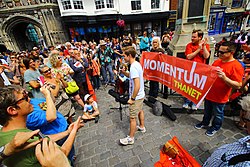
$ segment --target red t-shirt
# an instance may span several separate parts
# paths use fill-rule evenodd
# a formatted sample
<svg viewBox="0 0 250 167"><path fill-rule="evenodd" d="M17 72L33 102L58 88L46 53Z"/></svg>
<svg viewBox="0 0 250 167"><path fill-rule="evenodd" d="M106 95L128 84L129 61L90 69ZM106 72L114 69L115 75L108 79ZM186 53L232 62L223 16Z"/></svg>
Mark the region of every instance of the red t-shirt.
<svg viewBox="0 0 250 167"><path fill-rule="evenodd" d="M219 103L224 103L228 102L228 101L232 88L225 83L222 79L218 78L217 78L207 95L206 98L208 100ZM217 59L212 65L213 66L219 67L223 69L223 71L227 77L234 81L238 82L242 82L242 80L244 73L244 69L240 63L236 60L229 62L222 62L222 60L221 59Z"/></svg>
<svg viewBox="0 0 250 167"><path fill-rule="evenodd" d="M189 43L188 43L186 47L185 53L186 57L187 55L192 53L196 51L199 47L199 46L197 43L196 45L191 42ZM201 63L206 63L206 60L203 55L203 49L192 59L190 59L190 60ZM209 53L210 51L210 47L207 43L206 46L207 49Z"/></svg>

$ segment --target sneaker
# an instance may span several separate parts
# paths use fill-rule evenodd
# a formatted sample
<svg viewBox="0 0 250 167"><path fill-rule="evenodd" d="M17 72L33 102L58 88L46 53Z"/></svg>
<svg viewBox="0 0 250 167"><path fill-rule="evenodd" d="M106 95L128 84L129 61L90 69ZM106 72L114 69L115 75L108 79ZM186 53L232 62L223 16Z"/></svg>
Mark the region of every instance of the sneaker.
<svg viewBox="0 0 250 167"><path fill-rule="evenodd" d="M125 137L127 138L120 139L120 142L121 144L127 146L125 145L130 145L134 144L134 139L130 138L130 136Z"/></svg>
<svg viewBox="0 0 250 167"><path fill-rule="evenodd" d="M139 126L137 126L137 130L143 133L147 132L146 131L146 128L144 128L146 127L142 128Z"/></svg>
<svg viewBox="0 0 250 167"><path fill-rule="evenodd" d="M197 110L198 109L194 103L191 108L193 110Z"/></svg>
<svg viewBox="0 0 250 167"><path fill-rule="evenodd" d="M201 129L207 127L201 123L203 122L199 123L194 126L196 130L197 129Z"/></svg>
<svg viewBox="0 0 250 167"><path fill-rule="evenodd" d="M189 107L189 105L190 104L186 103L185 104L184 103L182 107L186 109L190 108Z"/></svg>
<svg viewBox="0 0 250 167"><path fill-rule="evenodd" d="M99 115L98 114L95 118L95 123L98 123L99 119Z"/></svg>
<svg viewBox="0 0 250 167"><path fill-rule="evenodd" d="M211 128L207 130L205 134L210 137L214 135L217 131L218 130L215 130L212 126Z"/></svg>

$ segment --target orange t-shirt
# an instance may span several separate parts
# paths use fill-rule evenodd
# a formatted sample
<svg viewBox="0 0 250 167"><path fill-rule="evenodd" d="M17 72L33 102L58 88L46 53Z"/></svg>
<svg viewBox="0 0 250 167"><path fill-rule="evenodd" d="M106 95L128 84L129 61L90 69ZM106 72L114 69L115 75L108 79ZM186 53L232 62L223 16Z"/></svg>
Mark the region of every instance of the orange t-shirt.
<svg viewBox="0 0 250 167"><path fill-rule="evenodd" d="M188 43L186 47L185 53L186 57L187 55L192 53L196 51L199 47L199 45L196 45L191 42L189 43ZM192 59L190 59L190 60L201 63L206 63L206 60L203 56L203 49ZM207 43L206 46L207 49L209 53L210 51L210 47Z"/></svg>
<svg viewBox="0 0 250 167"><path fill-rule="evenodd" d="M208 100L219 103L227 103L231 92L232 88L225 83L222 79L218 78L217 78L207 95L206 98ZM234 81L238 82L242 82L242 80L244 73L244 69L240 63L236 60L229 62L225 62L224 64L221 59L217 59L212 65L213 66L219 67L223 69L223 71L228 78Z"/></svg>

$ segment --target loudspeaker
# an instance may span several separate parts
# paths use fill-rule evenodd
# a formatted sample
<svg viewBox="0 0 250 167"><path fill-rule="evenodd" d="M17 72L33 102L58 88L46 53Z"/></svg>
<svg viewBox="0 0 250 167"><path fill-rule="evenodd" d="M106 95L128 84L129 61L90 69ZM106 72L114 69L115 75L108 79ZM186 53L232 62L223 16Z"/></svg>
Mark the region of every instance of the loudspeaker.
<svg viewBox="0 0 250 167"><path fill-rule="evenodd" d="M162 103L158 101L156 101L153 106L152 110L154 115L159 116L161 116L162 115L163 107Z"/></svg>
<svg viewBox="0 0 250 167"><path fill-rule="evenodd" d="M174 113L171 109L171 106L158 101L153 97L149 96L148 99L143 100L145 101L143 102L147 105L152 108L153 114L157 116L165 115L166 116L171 120L174 121L177 119L175 114Z"/></svg>

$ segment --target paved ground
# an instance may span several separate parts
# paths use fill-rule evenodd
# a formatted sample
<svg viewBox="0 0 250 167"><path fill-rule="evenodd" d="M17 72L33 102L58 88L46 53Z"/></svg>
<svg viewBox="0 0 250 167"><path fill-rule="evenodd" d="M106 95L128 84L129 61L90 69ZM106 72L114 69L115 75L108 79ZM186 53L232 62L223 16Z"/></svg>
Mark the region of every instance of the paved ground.
<svg viewBox="0 0 250 167"><path fill-rule="evenodd" d="M205 134L205 130L196 130L194 127L195 124L202 120L202 114L188 114L186 110L181 109L183 101L181 97L175 94L166 99L158 98L158 99L166 104L171 105L174 109L179 109L176 115L178 119L174 122L163 116L154 116L152 113L151 108L144 104L143 108L145 113L145 123L147 131L144 135L138 131L135 136L136 140L134 145L126 146L121 146L119 143L119 139L125 137L129 131L129 123L128 110L127 108L123 109L123 119L121 122L119 110L110 110L111 107L119 107L119 103L115 102L114 98L107 93L111 87L97 91L98 103L101 113L101 117L99 123L89 122L79 131L75 143L77 157L76 162L76 167L104 167L108 166L123 167L152 167L159 159L159 151L163 144L174 136L178 137L179 141L183 146L187 150L191 153L200 164L203 164L213 151L220 146L227 143L231 143L248 134L244 131L238 130L234 125L234 121L238 117L226 117L222 129L212 137L207 137ZM228 37L230 34L223 34L213 36L218 43L223 37ZM203 106L202 104L200 108L200 113L202 112ZM80 109L76 113L81 114Z"/></svg>
<svg viewBox="0 0 250 167"><path fill-rule="evenodd" d="M129 128L129 124L128 109L123 109L123 121L120 120L120 114L118 110L110 110L109 107L117 107L120 105L115 102L114 98L107 93L110 87L105 90L97 90L98 103L101 113L101 117L99 123L89 122L79 131L75 143L77 157L76 162L76 167L104 167L108 166L123 167L152 167L155 162L159 160L159 151L163 144L174 136L177 136L182 146L193 155L200 164L203 164L205 161L215 149L224 144L233 142L242 137L246 136L246 132L238 130L233 124L234 117L226 117L222 128L214 137L207 137L205 134L205 130L197 130L192 126L202 120L202 114L188 114L184 109L182 113L176 113L177 120L174 122L163 116L154 116L151 111L151 108L145 105L143 107L145 114L145 124L147 129L146 133L137 132L135 137L136 139L134 145L126 146L121 146L119 143L119 139L124 137L128 134ZM175 107L181 107L182 99L178 96L171 96L166 101L160 98L158 99ZM78 115L80 112L78 109Z"/></svg>

